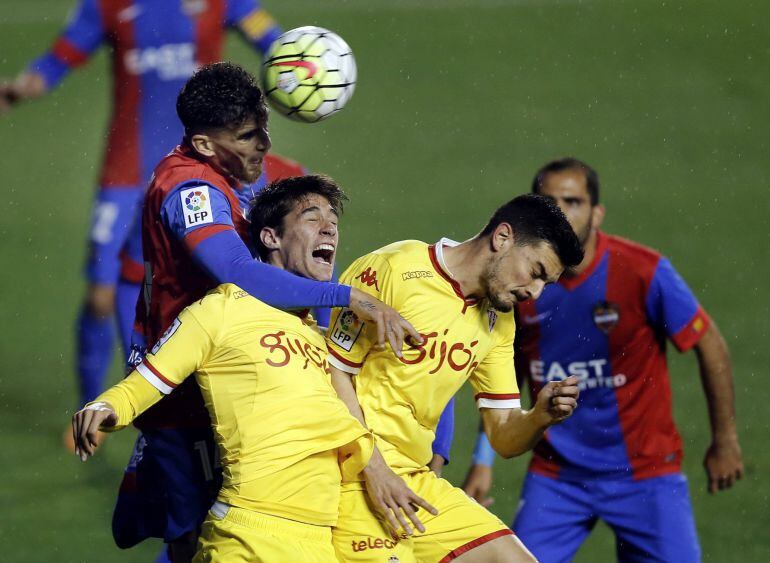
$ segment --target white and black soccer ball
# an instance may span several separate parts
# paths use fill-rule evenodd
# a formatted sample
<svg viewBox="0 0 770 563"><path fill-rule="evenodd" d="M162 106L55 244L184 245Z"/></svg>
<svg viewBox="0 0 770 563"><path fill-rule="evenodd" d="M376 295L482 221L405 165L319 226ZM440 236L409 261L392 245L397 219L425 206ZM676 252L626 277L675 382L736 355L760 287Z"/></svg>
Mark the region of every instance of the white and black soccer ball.
<svg viewBox="0 0 770 563"><path fill-rule="evenodd" d="M304 26L286 32L273 42L263 62L262 84L266 97L271 107L287 117L304 122L317 122L341 110L353 95L357 77L357 68L353 54L347 43L338 35L324 28L312 26Z"/></svg>

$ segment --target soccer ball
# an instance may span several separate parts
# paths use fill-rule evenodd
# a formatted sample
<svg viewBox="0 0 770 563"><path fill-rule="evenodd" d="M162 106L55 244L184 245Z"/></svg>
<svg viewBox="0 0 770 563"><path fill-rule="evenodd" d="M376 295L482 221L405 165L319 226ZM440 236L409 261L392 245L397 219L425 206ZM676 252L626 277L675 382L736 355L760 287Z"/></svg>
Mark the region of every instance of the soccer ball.
<svg viewBox="0 0 770 563"><path fill-rule="evenodd" d="M356 63L351 49L343 39L336 34L324 28L312 26L304 26L286 32L273 42L265 58L262 75L262 86L268 101L273 109L290 118L305 122L316 122L326 118L342 109L350 99L354 91L357 75Z"/></svg>

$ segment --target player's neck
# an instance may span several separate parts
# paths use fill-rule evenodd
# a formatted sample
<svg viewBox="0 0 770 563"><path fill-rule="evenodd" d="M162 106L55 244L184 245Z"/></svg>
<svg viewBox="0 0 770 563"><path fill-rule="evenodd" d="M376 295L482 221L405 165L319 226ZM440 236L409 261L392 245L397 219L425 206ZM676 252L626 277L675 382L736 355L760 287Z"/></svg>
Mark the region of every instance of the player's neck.
<svg viewBox="0 0 770 563"><path fill-rule="evenodd" d="M592 229L586 242L583 246L584 253L584 257L580 264L576 267L573 270L575 276L582 274L593 262L596 255L598 243L598 229Z"/></svg>
<svg viewBox="0 0 770 563"><path fill-rule="evenodd" d="M444 262L449 274L459 285L464 297L478 297L483 291L481 280L483 269L486 262L486 252L487 239L475 237L452 247L444 247L443 252Z"/></svg>

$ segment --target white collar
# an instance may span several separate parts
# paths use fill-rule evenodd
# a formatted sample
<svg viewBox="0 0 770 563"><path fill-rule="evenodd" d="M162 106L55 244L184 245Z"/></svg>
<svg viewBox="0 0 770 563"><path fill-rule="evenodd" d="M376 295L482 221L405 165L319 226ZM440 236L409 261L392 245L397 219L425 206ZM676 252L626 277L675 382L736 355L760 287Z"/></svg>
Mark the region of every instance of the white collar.
<svg viewBox="0 0 770 563"><path fill-rule="evenodd" d="M454 247L459 245L460 243L451 239L443 237L434 245L435 250L436 258L440 266L448 276L454 279L453 275L447 266L444 258L443 251L443 246Z"/></svg>

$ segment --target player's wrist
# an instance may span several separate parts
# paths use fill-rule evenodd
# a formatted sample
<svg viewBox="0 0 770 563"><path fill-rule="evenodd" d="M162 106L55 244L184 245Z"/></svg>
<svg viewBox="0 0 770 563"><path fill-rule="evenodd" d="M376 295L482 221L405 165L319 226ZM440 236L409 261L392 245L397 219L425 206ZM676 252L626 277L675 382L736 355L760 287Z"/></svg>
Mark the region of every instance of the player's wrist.
<svg viewBox="0 0 770 563"><path fill-rule="evenodd" d="M712 437L712 444L716 447L722 448L723 447L733 447L739 444L737 432L734 428L730 430L714 433Z"/></svg>

